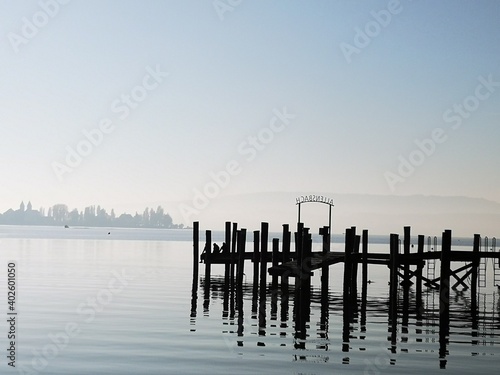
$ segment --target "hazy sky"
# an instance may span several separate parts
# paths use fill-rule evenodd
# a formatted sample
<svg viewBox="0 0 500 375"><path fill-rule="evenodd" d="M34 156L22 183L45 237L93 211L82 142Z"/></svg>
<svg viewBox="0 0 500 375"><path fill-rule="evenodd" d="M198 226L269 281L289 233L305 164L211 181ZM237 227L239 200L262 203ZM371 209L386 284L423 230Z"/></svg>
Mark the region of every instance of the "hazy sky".
<svg viewBox="0 0 500 375"><path fill-rule="evenodd" d="M228 194L279 191L350 193L455 195L486 198L500 203L500 1L429 0L355 1L184 0L174 1L32 1L0 0L0 173L1 177L0 212L29 199L35 208L61 203L82 209L91 204L137 210L160 201L194 200L198 190L213 200Z"/></svg>

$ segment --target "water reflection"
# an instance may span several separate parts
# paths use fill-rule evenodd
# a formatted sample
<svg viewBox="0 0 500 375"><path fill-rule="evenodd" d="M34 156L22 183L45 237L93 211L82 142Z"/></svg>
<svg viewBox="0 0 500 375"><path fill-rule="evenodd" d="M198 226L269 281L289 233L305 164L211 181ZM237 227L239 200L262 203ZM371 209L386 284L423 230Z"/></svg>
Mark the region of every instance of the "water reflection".
<svg viewBox="0 0 500 375"><path fill-rule="evenodd" d="M417 300L413 287L398 287L395 315L391 314L393 305L387 296L369 297L364 284L360 294L356 290L349 300L349 308L345 308L345 296L324 286L318 288L305 281L294 283L295 279L272 280L262 288L248 282L245 277L241 283L228 283L225 277L212 275L209 281L202 276L199 283L204 287L203 317L197 317L198 281L193 279L190 317L193 331L198 320L220 312L222 321L222 332L228 335L226 339L237 347L251 346L266 347L272 346L273 354L280 346L285 354L292 350L292 360L303 362L339 362L347 365L359 360L359 352L363 353L363 359L368 369L372 366L378 371L379 362L394 366L405 366L405 354L411 362L417 357L428 358L430 353L435 359L436 367L444 369L449 367L449 362L457 359L457 352L465 358L497 354L480 347L499 347L500 313L500 300L497 292L478 294L477 309L472 309L471 296L467 291L452 291L448 325L443 326L440 322L439 292L431 289L422 292L421 299Z"/></svg>

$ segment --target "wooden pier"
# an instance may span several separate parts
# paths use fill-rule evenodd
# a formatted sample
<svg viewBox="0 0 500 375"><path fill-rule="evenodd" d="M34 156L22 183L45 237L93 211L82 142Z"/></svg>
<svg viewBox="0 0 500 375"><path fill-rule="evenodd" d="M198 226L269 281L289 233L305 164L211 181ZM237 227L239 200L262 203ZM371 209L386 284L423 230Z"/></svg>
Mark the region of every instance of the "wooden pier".
<svg viewBox="0 0 500 375"><path fill-rule="evenodd" d="M320 227L319 232L323 239L321 251L312 251L312 236L309 229L299 222L292 238L288 223L284 225L281 237L269 240L269 225L262 222L260 230L253 231L253 246L250 252L246 248L247 230L227 221L225 228L225 242L221 249L212 250L212 234L210 230L206 230L204 252L199 256L199 222L193 222L193 291L197 285L199 260L205 263L205 305L208 306L211 266L215 264L225 264L225 291L236 296L236 309L243 304L242 290L245 261L250 260L253 264L253 296L256 307L259 299L265 325L265 303L269 289L266 276L271 276L272 307L281 284L281 290L288 290L289 278L294 278L296 303L295 320L297 338L304 338L311 298L311 277L315 271L321 270L321 300L328 306L329 267L343 263L343 310L344 322L343 351L349 351L349 339L350 325L358 309L357 298L358 265L361 265L361 310L366 309L369 265L386 265L389 269L389 305L388 309L392 348L396 348L398 312L402 313L402 329L407 331L410 301L410 287L415 287L414 313L418 321L422 318L423 306L422 291L424 287L439 290L439 335L441 366L446 368L446 348L449 338L450 304L450 289L471 290L471 312L473 317L478 308L478 287L486 282L486 267L480 268L487 258L493 260L493 284L500 283L500 252L496 250L496 239L492 238L490 250L485 238L485 251L481 251L481 235L475 234L472 248L468 250L452 250L452 230L445 230L442 234L440 250L436 249L438 239L434 238L434 247L425 249L425 236L419 234L415 251L412 251L410 227L405 227L401 243L399 234L391 234L387 253L374 253L369 251L368 230L363 230L362 235L356 235L356 227L346 228L344 252L330 251L330 226ZM435 276L435 263L439 259L439 275ZM428 271L425 277L423 271L427 265ZM402 304L398 294L402 289Z"/></svg>

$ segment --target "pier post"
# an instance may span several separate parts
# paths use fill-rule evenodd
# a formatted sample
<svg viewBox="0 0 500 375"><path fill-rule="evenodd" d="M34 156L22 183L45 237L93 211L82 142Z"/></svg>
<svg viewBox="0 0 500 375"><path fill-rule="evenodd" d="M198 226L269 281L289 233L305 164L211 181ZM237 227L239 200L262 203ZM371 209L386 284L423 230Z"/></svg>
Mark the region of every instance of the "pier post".
<svg viewBox="0 0 500 375"><path fill-rule="evenodd" d="M416 274L416 310L417 320L421 319L423 311L422 294L422 281L423 263L419 263L417 267ZM417 251L420 257L423 255L425 240L425 235L418 235L418 247Z"/></svg>
<svg viewBox="0 0 500 375"><path fill-rule="evenodd" d="M349 352L349 344L350 322L351 318L350 297L351 275L352 270L351 259L351 253L354 245L355 233L355 227L346 229L345 236L344 270L343 287L343 337L342 352Z"/></svg>
<svg viewBox="0 0 500 375"><path fill-rule="evenodd" d="M450 257L451 249L451 230L445 230L442 235L440 279L440 289L439 293L440 297L439 333L440 353L441 363L446 363L445 358L446 345L448 341L449 329L449 304L450 282L450 265L451 261Z"/></svg>
<svg viewBox="0 0 500 375"><path fill-rule="evenodd" d="M230 248L228 247L230 250L230 282L231 290L234 291L235 268L236 262L236 251L237 237L238 225L237 223L233 223L232 230L232 235L231 246Z"/></svg>
<svg viewBox="0 0 500 375"><path fill-rule="evenodd" d="M362 233L362 282L361 305L361 323L360 321L361 328L361 332L366 332L366 318L367 296L368 274L368 230L364 229Z"/></svg>
<svg viewBox="0 0 500 375"><path fill-rule="evenodd" d="M211 267L211 249L212 245L211 236L211 230L206 230L205 254L205 272L204 295L204 313L208 313L210 302L210 289Z"/></svg>
<svg viewBox="0 0 500 375"><path fill-rule="evenodd" d="M197 312L197 295L198 285L199 263L199 222L193 222L193 274L192 287L191 310L190 316L191 320L191 325L194 325Z"/></svg>
<svg viewBox="0 0 500 375"><path fill-rule="evenodd" d="M321 293L322 305L328 300L329 282L329 266L323 264L321 274ZM322 254L324 258L330 251L330 235L328 226L324 226L320 231L323 240Z"/></svg>
<svg viewBox="0 0 500 375"><path fill-rule="evenodd" d="M260 262L260 296L265 298L267 286L267 269L268 247L268 236L269 224L265 222L261 222L261 240L260 253L261 257Z"/></svg>
<svg viewBox="0 0 500 375"><path fill-rule="evenodd" d="M361 238L358 234L354 238L354 244L352 252L351 261L352 269L351 276L350 299L351 303L352 311L356 316L358 311L357 290L357 286L358 264L358 260ZM352 230L355 230L354 226Z"/></svg>
<svg viewBox="0 0 500 375"><path fill-rule="evenodd" d="M303 228L301 239L302 239L301 250L299 273L301 274L296 277L296 294L298 295L296 307L296 331L301 339L305 339L306 335L306 323L309 319L310 311L310 294L311 282L309 262L312 248L312 238L308 228Z"/></svg>
<svg viewBox="0 0 500 375"><path fill-rule="evenodd" d="M238 233L238 238L237 251L238 255L237 274L237 292L243 294L243 282L245 253L246 235L246 229L242 228Z"/></svg>
<svg viewBox="0 0 500 375"><path fill-rule="evenodd" d="M412 283L410 279L410 266L408 258L410 254L411 236L411 227L405 225L404 230L403 249L404 253L404 270L403 293L403 304L402 329L402 333L406 334L408 333L409 313L409 290Z"/></svg>
<svg viewBox="0 0 500 375"><path fill-rule="evenodd" d="M390 295L391 315L397 314L398 290L398 254L399 238L398 234L391 234L390 237Z"/></svg>
<svg viewBox="0 0 500 375"><path fill-rule="evenodd" d="M260 253L261 257L260 262L260 287L259 310L259 336L266 336L266 304L267 282L267 277L268 237L268 232L269 224L265 222L261 222L261 238Z"/></svg>
<svg viewBox="0 0 500 375"><path fill-rule="evenodd" d="M238 257L237 270L237 283L236 302L238 314L237 322L238 322L237 334L238 338L243 336L244 326L244 320L243 297L243 282L245 253L246 237L246 229L243 228L237 232L237 253ZM240 345L241 341L238 341L238 345Z"/></svg>
<svg viewBox="0 0 500 375"><path fill-rule="evenodd" d="M302 241L303 236L304 224L299 222L297 225L297 231L295 234L295 248L297 268L300 270L302 268L302 264L303 240Z"/></svg>
<svg viewBox="0 0 500 375"><path fill-rule="evenodd" d="M474 255L472 264L471 281L471 310L476 313L477 307L477 298L478 276L478 269L480 261L480 244L481 238L480 234L474 234L473 251L473 255Z"/></svg>
<svg viewBox="0 0 500 375"><path fill-rule="evenodd" d="M398 275L399 235L397 234L391 234L390 237L390 305L389 318L391 325L391 352L396 353L397 326L397 320L398 298Z"/></svg>
<svg viewBox="0 0 500 375"><path fill-rule="evenodd" d="M278 287L278 276L274 275L272 276L271 293L271 320L277 320L277 308L278 292L279 294ZM273 267L277 266L280 262L280 258L282 258L282 254L279 253L279 239L275 237L272 241L272 265Z"/></svg>
<svg viewBox="0 0 500 375"><path fill-rule="evenodd" d="M210 284L211 270L211 247L212 249L211 231L206 229L205 255L205 285Z"/></svg>
<svg viewBox="0 0 500 375"><path fill-rule="evenodd" d="M311 266L312 244L312 235L305 228L304 233L305 242L304 245L304 258L302 264L303 267L302 272L304 279L301 286L302 288L302 298L303 306L304 322L309 322L310 315L311 295ZM305 331L305 325L304 328Z"/></svg>
<svg viewBox="0 0 500 375"><path fill-rule="evenodd" d="M272 241L272 266L274 267L279 265L280 259L281 257L282 259L282 254L279 253L279 239L275 237ZM277 289L278 285L278 276L274 275L272 277L272 290Z"/></svg>
<svg viewBox="0 0 500 375"><path fill-rule="evenodd" d="M290 261L291 234L289 230L289 225L284 223L283 228L283 242L282 246L283 258L281 262L286 263ZM286 273L281 276L281 282L282 298L288 298L289 292L289 281Z"/></svg>
<svg viewBox="0 0 500 375"><path fill-rule="evenodd" d="M253 289L252 298L253 302L252 307L252 311L253 313L257 312L257 305L259 286L259 262L260 256L259 252L260 238L260 232L257 230L252 233L254 234L253 239Z"/></svg>
<svg viewBox="0 0 500 375"><path fill-rule="evenodd" d="M225 247L227 254L230 254L231 230L231 222L225 222ZM225 290L229 290L230 280L230 261L226 261L225 266Z"/></svg>
<svg viewBox="0 0 500 375"><path fill-rule="evenodd" d="M403 248L404 256L404 278L403 285L406 284L410 285L411 283L410 277L410 273L408 257L410 255L411 235L411 227L405 225L404 230Z"/></svg>
<svg viewBox="0 0 500 375"><path fill-rule="evenodd" d="M282 243L283 241L282 248L283 257L282 262L285 263L289 261L290 261L290 253L291 237L288 224L283 224L283 231L282 238L283 236Z"/></svg>
<svg viewBox="0 0 500 375"><path fill-rule="evenodd" d="M324 339L328 339L328 328L329 306L329 266L325 265L322 267L321 282L321 307L320 324L319 328L321 332L319 336ZM323 242L322 253L325 257L330 251L330 227L324 226L320 233L323 237ZM322 349L328 349L328 345L326 344L321 346Z"/></svg>
<svg viewBox="0 0 500 375"><path fill-rule="evenodd" d="M199 269L199 263L200 259L199 254L199 222L193 222L193 286L194 284L195 280L197 284Z"/></svg>

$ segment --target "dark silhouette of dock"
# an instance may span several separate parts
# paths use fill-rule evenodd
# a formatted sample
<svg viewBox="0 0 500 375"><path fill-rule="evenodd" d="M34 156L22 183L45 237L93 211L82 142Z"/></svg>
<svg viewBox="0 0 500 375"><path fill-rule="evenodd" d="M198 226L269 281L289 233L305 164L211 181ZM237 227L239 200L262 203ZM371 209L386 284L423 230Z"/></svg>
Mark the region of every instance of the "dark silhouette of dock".
<svg viewBox="0 0 500 375"><path fill-rule="evenodd" d="M440 250L437 250L437 238L431 248L430 237L425 252L425 236L419 234L416 249L412 252L410 227L404 227L404 234L401 242L398 234L390 234L389 253L375 253L369 251L368 230L363 230L361 235L357 235L355 226L345 230L345 251L330 251L330 238L329 227L320 228L319 233L322 237L322 251L312 251L312 236L309 229L299 222L293 236L294 251L292 251L292 235L288 224L283 225L282 237L269 240L269 225L262 222L260 231L253 231L253 246L250 252L246 250L246 229L238 229L238 224L227 222L225 228L225 251L212 254L212 238L210 229L205 232L205 249L200 258L199 251L199 222L194 222L193 227L193 295L198 282L199 259L205 264L204 290L206 310L210 296L211 264L225 264L223 289L225 298L233 305L227 310L237 314L243 304L245 259L253 263L252 297L256 312L259 307L260 326L265 327L265 303L270 290L272 313L277 314L277 296L281 293L283 303L288 301L290 286L294 291L294 319L299 348L306 337L306 324L309 320L311 297L311 277L315 271L321 270L320 301L328 307L321 314L328 314L329 295L328 286L330 267L339 264L343 265L342 303L336 303L342 310L344 324L342 351L348 352L350 328L354 318L360 314L362 327L368 303L367 292L369 265L386 265L389 269L389 299L387 309L392 352L396 350L398 317L401 318L402 334L407 330L410 315L421 321L425 313L423 297L423 287L439 290L439 305L438 314L440 367L446 367L450 327L450 289L470 290L470 314L473 320L472 329L478 326L478 288L486 282L486 268L481 266L486 259L493 259L493 285L500 283L500 252L496 251L496 239L492 239L490 249L488 239L484 239L485 251L481 251L481 236L476 233L471 250L452 250L452 232L446 229L442 235ZM361 285L360 306L358 306L358 269L361 265ZM410 302L410 289L412 285L416 289ZM294 279L294 285L289 285L290 278ZM439 270L434 264L439 259ZM423 271L426 266L428 273L424 276ZM269 275L271 279L270 288L267 281Z"/></svg>

